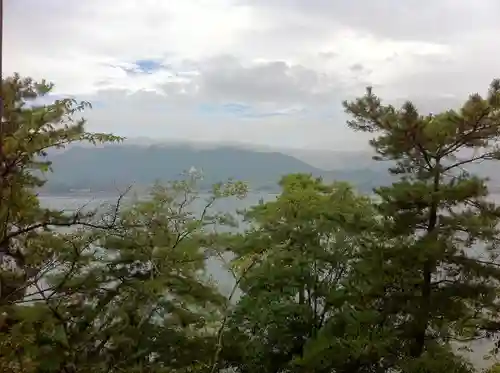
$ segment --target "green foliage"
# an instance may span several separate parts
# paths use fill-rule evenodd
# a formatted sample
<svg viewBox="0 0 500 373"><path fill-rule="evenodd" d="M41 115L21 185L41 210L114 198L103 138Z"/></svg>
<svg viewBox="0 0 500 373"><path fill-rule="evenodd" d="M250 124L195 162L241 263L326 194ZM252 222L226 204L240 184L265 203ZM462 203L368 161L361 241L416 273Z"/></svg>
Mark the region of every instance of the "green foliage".
<svg viewBox="0 0 500 373"><path fill-rule="evenodd" d="M498 364L496 364L489 369L484 372L488 373L496 373L500 371L500 364L496 363Z"/></svg>
<svg viewBox="0 0 500 373"><path fill-rule="evenodd" d="M500 83L494 80L486 98L473 94L458 111L451 110L435 115L422 116L409 101L399 109L385 105L368 89L365 96L345 105L346 109L354 118L349 124L353 129L378 134L371 142L378 155L378 159L396 161L396 166L390 171L402 178L390 187L379 188L376 192L380 200L378 207L384 233L395 240L395 244L384 249L384 260L379 261L370 277L375 278L375 272L383 272L386 278L373 283L371 291L384 296L382 314L398 317L399 340L402 354L411 359L419 359L437 342L444 344L453 339L481 335L496 329L497 302L497 286L500 274L497 264L498 249L497 243L500 209L489 200L485 181L466 172L462 167L475 162L498 159L500 155L498 144L500 137ZM483 255L477 254L477 246L483 249Z"/></svg>
<svg viewBox="0 0 500 373"><path fill-rule="evenodd" d="M400 179L388 187L377 188L377 199L362 206L360 197L346 196L341 185L334 186L329 193L337 198L327 199L328 188L319 182L300 175L292 175L283 180L283 192L276 201L254 208L247 215L254 228L241 236L239 245L234 245L238 263L248 270L240 281L244 294L233 313L226 341L230 345L225 356L229 365L243 371L385 372L391 370L405 372L471 371L472 367L452 351L450 342L488 336L497 331L498 300L497 285L499 280L497 239L500 211L489 199L485 181L463 170L462 166L484 160L496 160L500 155L498 144L500 132L500 84L494 81L486 98L473 94L458 112L452 110L436 115L421 116L410 102L399 109L382 103L368 88L366 96L344 105L354 119L348 123L354 129L377 134L371 143L378 155L376 159L396 163L391 172ZM335 282L326 282L326 268L342 276L333 276ZM327 312L318 325L318 313L326 308ZM482 247L482 256L473 250ZM324 237L334 234L334 240Z"/></svg>
<svg viewBox="0 0 500 373"><path fill-rule="evenodd" d="M237 220L230 214L218 212L214 205L220 198L244 198L247 186L233 181L214 185L206 200L199 192L199 175L189 174L181 181L153 185L147 198L121 196L114 205L93 210L83 208L71 214L42 207L35 190L44 184L44 173L52 171L47 152L79 141L99 142L120 141L114 135L86 133L79 112L89 105L65 99L44 106L36 103L50 92L51 86L15 76L2 80L4 108L1 131L0 166L0 371L44 373L57 372L218 372L228 368L235 372L400 373L474 372L474 368L452 346L452 342L490 337L498 333L499 298L498 239L499 208L490 201L485 181L462 169L473 162L500 159L500 83L493 81L487 97L471 96L461 109L423 117L410 102L399 109L383 104L369 88L366 95L345 105L353 129L376 134L371 143L381 160L391 160L396 183L376 189L376 199L360 195L344 182L327 183L306 174L292 174L282 178L280 196L242 212L246 230L234 230ZM225 261L235 280L230 296L223 295L209 277L204 264L213 257Z"/></svg>
<svg viewBox="0 0 500 373"><path fill-rule="evenodd" d="M44 82L39 83L15 75L2 80L2 96L3 106L0 136L1 143L0 154L0 235L0 303L2 314L0 331L3 335L0 345L0 368L15 371L29 371L34 368L28 350L34 349L34 336L29 332L30 328L27 324L35 323L40 325L40 332L59 334L59 330L52 325L50 321L43 320L47 314L46 310L24 305L33 295L40 281L66 254L63 248L64 242L62 235L53 232L53 227L65 227L75 224L91 224L92 214L82 214L68 215L44 208L40 204L34 190L45 183L39 174L50 170L50 162L45 158L47 150L53 148L61 148L75 141L87 141L93 143L108 141L120 141L114 135L84 132L84 120L77 118L77 114L89 105L68 99L58 100L49 105L38 105L36 102L51 92L52 86Z"/></svg>
<svg viewBox="0 0 500 373"><path fill-rule="evenodd" d="M315 353L316 343L324 338L324 329L336 324L339 328L340 319L346 316L346 303L349 299L349 276L356 261L360 245L369 240L364 233L374 225L374 210L369 199L356 195L348 185L341 183L327 185L306 175L297 174L285 177L282 181L283 192L276 200L252 208L244 215L253 228L238 237L232 247L237 256L233 263L241 271L241 263L249 263L240 284L244 294L234 310L229 323L226 339L231 347L225 353L226 364L246 372L257 371L275 372L303 365L311 366L310 360ZM339 352L335 361L343 367L356 350L340 351L342 342L329 338L328 343ZM240 347L235 349L233 343ZM341 338L341 332L336 337Z"/></svg>
<svg viewBox="0 0 500 373"><path fill-rule="evenodd" d="M44 184L43 179L36 176L37 171L48 171L51 163L45 158L47 150L53 148L60 148L77 141L87 141L92 143L121 140L115 136L97 133L84 132L84 120L74 117L88 105L68 99L58 100L49 105L36 105L36 100L49 94L52 86L43 82L38 84L30 79L22 79L16 75L2 81L3 116L1 126L0 171L2 175L0 182L0 254L3 262L11 260L18 268L17 272L9 271L1 276L1 284L0 305L23 297L23 291L14 291L16 281L24 281L36 276L44 264L44 260L54 255L50 248L40 245L40 238L45 236L52 226L67 226L80 220L80 216L65 216L57 211L52 211L41 207L33 189ZM42 250L49 251L42 254Z"/></svg>
<svg viewBox="0 0 500 373"><path fill-rule="evenodd" d="M37 100L50 92L51 86L15 76L3 80L4 110L2 129L1 168L2 174L0 216L2 222L0 236L2 260L0 306L0 371L18 372L157 372L187 369L196 362L208 365L213 349L215 332L212 324L219 319L227 301L207 279L204 267L214 226L232 222L225 216L211 212L211 207L218 198L245 195L245 185L233 182L215 185L209 198L204 203L196 191L197 175L190 175L183 181L153 187L148 200L134 199L124 206L122 196L116 204L103 213L83 209L71 214L42 208L33 189L44 184L39 171L50 171L50 162L46 159L47 151L80 141L98 142L120 140L112 135L91 134L84 131L84 120L77 120L74 115L86 105L63 99L50 105L36 106ZM195 212L193 204L203 204L201 214Z"/></svg>
<svg viewBox="0 0 500 373"><path fill-rule="evenodd" d="M193 179L166 186L154 186L149 201L136 200L122 209L113 227L105 230L97 229L72 234L71 241L76 253L65 263L59 263L60 270L48 279L48 287L57 289L49 300L41 294L43 306L48 308L53 316L51 328L59 328L64 343L49 352L55 354L49 361L55 372L65 366L78 366L81 371L105 371L111 366L116 371L170 371L188 366L193 362L201 362L211 356L214 335L210 324L218 319L226 300L203 276L207 252L200 249L207 243L202 229L214 224L218 216L199 215L189 210L198 197L193 189ZM206 213L215 199L241 189L236 185L230 184L223 188L217 187L206 205ZM45 363L48 352L44 350L43 355L34 355L33 359Z"/></svg>

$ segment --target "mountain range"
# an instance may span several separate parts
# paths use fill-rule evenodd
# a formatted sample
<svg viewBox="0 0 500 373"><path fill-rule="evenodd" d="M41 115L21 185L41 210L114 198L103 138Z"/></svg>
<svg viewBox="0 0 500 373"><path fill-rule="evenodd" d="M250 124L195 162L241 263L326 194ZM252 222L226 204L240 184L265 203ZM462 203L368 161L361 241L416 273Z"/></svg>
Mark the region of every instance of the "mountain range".
<svg viewBox="0 0 500 373"><path fill-rule="evenodd" d="M363 151L341 152L322 150L298 149L277 149L253 147L240 144L233 145L221 144L138 142L127 141L121 144L110 144L98 146L74 145L62 150L57 150L48 155L54 172L46 175L48 181L41 191L45 193L56 194L80 191L103 192L114 192L133 186L139 189L149 186L156 181L168 181L181 179L183 173L194 168L203 173L202 188L208 188L216 182L225 181L230 178L247 182L250 188L256 190L279 191L277 183L282 176L291 173L305 173L322 178L326 181L340 180L349 182L362 192L370 192L374 187L390 184L393 178L388 172L389 163L373 161L371 152ZM496 162L485 162L468 167L469 171L491 179L491 184L497 193L500 179Z"/></svg>
<svg viewBox="0 0 500 373"><path fill-rule="evenodd" d="M152 144L127 143L123 144L113 144L95 147L83 146L73 146L63 151L57 151L49 155L54 173L47 174L47 183L41 191L48 193L66 193L72 191L83 191L104 192L120 190L128 186L145 187L157 181L175 180L181 178L183 173L194 168L202 172L203 176L201 187L208 187L217 182L226 180L230 178L247 182L251 189L278 190L277 183L281 176L292 173L307 173L317 177L322 177L325 181L342 180L351 182L361 191L369 191L374 187L390 182L390 177L387 172L387 164L369 162L371 157L363 153L332 152L328 154L332 163L338 165L333 169L320 168L294 156L277 151L252 149L229 145L201 146L197 144ZM327 163L324 156L323 164Z"/></svg>

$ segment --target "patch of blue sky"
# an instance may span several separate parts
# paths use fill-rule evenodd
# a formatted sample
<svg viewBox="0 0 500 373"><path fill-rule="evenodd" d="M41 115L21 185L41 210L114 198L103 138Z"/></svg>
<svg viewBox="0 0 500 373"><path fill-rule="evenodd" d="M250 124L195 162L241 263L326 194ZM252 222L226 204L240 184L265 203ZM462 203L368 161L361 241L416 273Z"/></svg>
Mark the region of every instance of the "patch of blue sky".
<svg viewBox="0 0 500 373"><path fill-rule="evenodd" d="M139 60L135 61L135 63L141 72L150 73L164 68L164 65L157 61L153 60L143 59L145 60Z"/></svg>
<svg viewBox="0 0 500 373"><path fill-rule="evenodd" d="M210 115L211 114L215 114L218 112L219 106L205 103L206 104L200 104L197 109L199 113L204 114Z"/></svg>
<svg viewBox="0 0 500 373"><path fill-rule="evenodd" d="M122 67L127 73L132 74L151 74L155 72L166 68L166 66L160 62L156 60L150 59L140 59L131 63L132 67Z"/></svg>
<svg viewBox="0 0 500 373"><path fill-rule="evenodd" d="M157 71L167 69L168 67L159 61L154 59L141 59L131 62L125 62L110 64L110 66L117 67L122 69L128 74L151 74Z"/></svg>

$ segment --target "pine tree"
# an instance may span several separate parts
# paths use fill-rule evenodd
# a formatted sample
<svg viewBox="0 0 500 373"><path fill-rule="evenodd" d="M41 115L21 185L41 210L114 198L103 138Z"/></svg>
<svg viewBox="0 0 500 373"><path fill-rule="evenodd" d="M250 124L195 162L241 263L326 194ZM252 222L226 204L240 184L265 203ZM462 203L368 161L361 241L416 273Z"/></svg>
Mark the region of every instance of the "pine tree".
<svg viewBox="0 0 500 373"><path fill-rule="evenodd" d="M92 225L96 222L92 213L67 214L40 206L36 190L45 183L45 175L50 169L50 162L47 158L48 152L52 149L62 148L74 142L85 141L92 143L121 140L117 137L101 133L87 133L84 128L85 120L77 117L79 113L90 105L85 102L78 102L72 99L57 100L50 104L44 105L40 103L51 91L53 86L44 81L36 82L29 78L22 78L17 74L2 80L2 114L0 130L0 285L0 304L2 315L0 323L0 331L2 335L0 350L2 368L7 367L13 371L23 368L28 372L29 358L23 353L24 347L33 342L22 321L26 313L30 313L32 308L24 306L26 300L34 295L42 277L53 269L53 264L67 254L63 249L61 238L52 232L54 227L65 227L84 224Z"/></svg>
<svg viewBox="0 0 500 373"><path fill-rule="evenodd" d="M399 108L384 104L368 87L365 96L344 104L346 111L354 117L348 124L354 130L372 133L376 136L370 143L378 155L374 159L391 162L390 172L401 178L391 186L379 188L375 191L379 200L378 209L383 218L383 234L401 241L376 256L384 259L372 270L370 289L366 292L384 300L378 309L381 313L397 315L394 325L399 334L399 351L415 361L433 353L433 346L448 342L455 338L485 336L488 332L497 330L498 306L497 288L500 277L497 240L500 210L488 197L487 181L472 173L475 163L500 160L500 81L494 80L486 97L473 93L459 110L450 110L437 114L421 115L410 101ZM483 255L476 255L477 247L481 247Z"/></svg>
<svg viewBox="0 0 500 373"><path fill-rule="evenodd" d="M0 254L2 261L0 272L0 371L19 372L165 372L207 369L215 346L215 330L226 301L211 282L206 280L205 263L216 235L211 234L209 228L227 221L225 217L211 211L211 207L217 199L246 193L242 183L216 184L199 215L194 207L200 200L196 186L197 175L192 175L186 180L152 188L149 199L133 199L124 207L120 196L113 207L105 212L80 210L70 214L41 206L37 193L50 169L50 151L76 142L87 141L91 143L122 140L112 135L85 132L84 119L75 119L76 115L88 105L67 98L48 105L41 105L39 101L50 92L52 86L15 75L2 81L3 112L0 157L0 198Z"/></svg>
<svg viewBox="0 0 500 373"><path fill-rule="evenodd" d="M105 134L84 132L85 121L74 117L90 104L69 99L57 100L49 105L41 105L36 102L51 92L52 86L44 82L38 83L28 78L22 79L18 74L2 80L2 95L3 107L0 137L0 171L2 175L0 180L0 257L4 266L13 270L1 273L0 304L4 305L24 297L25 285L38 275L42 262L35 262L27 257L33 255L29 246L35 244L34 233L43 230L47 231L54 226L67 226L85 221L85 216L67 215L41 207L37 198L36 189L44 184L43 173L50 170L50 163L46 157L49 150L60 148L79 141L99 142L120 140L120 138ZM39 251L36 255L44 256Z"/></svg>

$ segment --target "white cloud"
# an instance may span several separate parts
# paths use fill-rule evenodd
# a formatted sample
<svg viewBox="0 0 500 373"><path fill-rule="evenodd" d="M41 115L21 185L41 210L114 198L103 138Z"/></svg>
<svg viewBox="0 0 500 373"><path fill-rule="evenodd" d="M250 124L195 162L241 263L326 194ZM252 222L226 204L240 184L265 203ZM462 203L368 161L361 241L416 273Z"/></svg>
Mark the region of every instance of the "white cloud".
<svg viewBox="0 0 500 373"><path fill-rule="evenodd" d="M460 100L470 91L484 91L500 65L500 52L494 48L500 28L494 15L500 13L500 3L492 0L477 0L473 5L465 0L401 1L396 0L335 2L323 0L169 0L95 0L63 2L59 0L7 0L5 6L4 68L6 73L17 71L24 75L48 79L56 83L56 93L76 95L96 103L95 109L87 114L91 129L110 130L122 135L265 143L273 145L348 148L364 145L366 139L347 130L340 101L362 93L365 85L374 84L381 96L395 100L412 96L428 108ZM153 60L162 67L146 73L140 71L137 61ZM225 114L218 110L208 113L202 109L216 105L233 111Z"/></svg>

